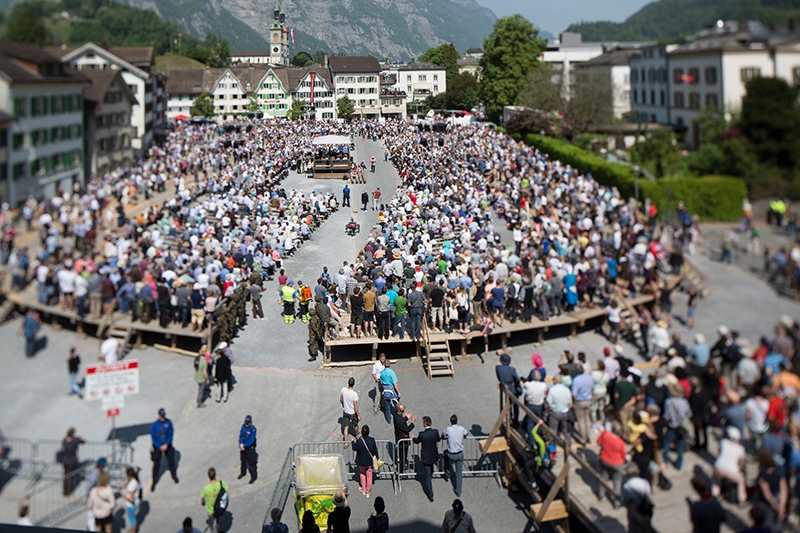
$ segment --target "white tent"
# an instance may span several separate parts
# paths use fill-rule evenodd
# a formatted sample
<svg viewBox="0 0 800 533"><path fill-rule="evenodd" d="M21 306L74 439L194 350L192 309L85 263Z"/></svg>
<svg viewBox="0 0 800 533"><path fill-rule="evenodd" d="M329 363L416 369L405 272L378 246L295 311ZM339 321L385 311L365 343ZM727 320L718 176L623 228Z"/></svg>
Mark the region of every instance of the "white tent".
<svg viewBox="0 0 800 533"><path fill-rule="evenodd" d="M316 146L333 145L345 145L349 146L352 142L350 137L338 135L326 135L324 136L317 137L312 140L312 144Z"/></svg>

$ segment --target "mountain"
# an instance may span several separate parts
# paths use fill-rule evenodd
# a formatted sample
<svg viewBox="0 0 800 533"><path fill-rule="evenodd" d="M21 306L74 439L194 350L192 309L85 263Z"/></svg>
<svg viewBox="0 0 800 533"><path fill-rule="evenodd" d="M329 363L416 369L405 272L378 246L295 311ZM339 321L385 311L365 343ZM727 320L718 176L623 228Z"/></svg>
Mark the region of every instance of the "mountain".
<svg viewBox="0 0 800 533"><path fill-rule="evenodd" d="M766 27L772 23L784 24L790 19L800 19L800 0L660 0L647 5L624 21L620 23L604 21L594 22L582 22L570 25L567 30L582 33L584 41L626 41L666 39L694 33L720 19L727 20L738 20L749 19L760 20Z"/></svg>
<svg viewBox="0 0 800 533"><path fill-rule="evenodd" d="M284 8L288 27L294 28L295 44L291 47L292 55L302 50L313 52L317 50L334 53L342 52L351 55L372 54L379 58L406 59L419 56L429 48L450 41L463 53L469 47L480 46L492 30L496 18L490 9L481 7L473 0L340 0L333 2L322 0L285 0ZM273 2L269 0L120 0L131 6L153 10L168 21L183 24L199 37L212 33L228 40L233 50L252 49L265 49L269 28L273 20Z"/></svg>

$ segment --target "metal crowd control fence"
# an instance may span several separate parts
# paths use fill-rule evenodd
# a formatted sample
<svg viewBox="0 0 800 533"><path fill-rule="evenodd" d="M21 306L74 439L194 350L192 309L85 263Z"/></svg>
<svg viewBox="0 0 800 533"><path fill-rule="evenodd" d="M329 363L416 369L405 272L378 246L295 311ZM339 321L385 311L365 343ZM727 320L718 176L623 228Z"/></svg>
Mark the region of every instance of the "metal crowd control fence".
<svg viewBox="0 0 800 533"><path fill-rule="evenodd" d="M271 522L271 512L273 508L278 508L283 511L295 481L294 476L294 449L289 447L272 496L263 522L262 527Z"/></svg>
<svg viewBox="0 0 800 533"><path fill-rule="evenodd" d="M86 502L88 477L94 465L90 463L84 465L61 479L45 481L35 486L25 498L28 502L31 520L36 526L53 527L61 525L73 518L87 512ZM119 492L128 480L125 473L128 464L109 463L106 468L111 477L110 487L115 490L115 494ZM63 494L67 488L67 495Z"/></svg>
<svg viewBox="0 0 800 533"><path fill-rule="evenodd" d="M474 477L491 476L497 478L499 474L499 460L494 453L485 455L481 452L480 443L486 437L478 436L468 436L463 440L464 456L462 471L462 477ZM396 467L399 489L402 490L400 479L413 479L422 471L421 454L421 445L408 438L399 440L396 445ZM447 447L437 444L437 451L439 451L439 459L435 465L433 477L445 477L445 457L443 451Z"/></svg>
<svg viewBox="0 0 800 533"><path fill-rule="evenodd" d="M0 444L2 448L2 453L0 453L0 469L14 475L18 475L24 477L32 477L36 471L36 447L34 443L28 439L16 438L4 438Z"/></svg>

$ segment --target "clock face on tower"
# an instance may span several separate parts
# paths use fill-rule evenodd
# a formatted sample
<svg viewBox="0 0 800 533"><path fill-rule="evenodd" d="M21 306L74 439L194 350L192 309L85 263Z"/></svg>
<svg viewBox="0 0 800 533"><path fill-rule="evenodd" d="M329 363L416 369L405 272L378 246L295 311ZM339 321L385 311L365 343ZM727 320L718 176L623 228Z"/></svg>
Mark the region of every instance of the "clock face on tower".
<svg viewBox="0 0 800 533"><path fill-rule="evenodd" d="M273 47L273 51L274 53L278 53L279 51L279 47L275 46L277 47Z"/></svg>

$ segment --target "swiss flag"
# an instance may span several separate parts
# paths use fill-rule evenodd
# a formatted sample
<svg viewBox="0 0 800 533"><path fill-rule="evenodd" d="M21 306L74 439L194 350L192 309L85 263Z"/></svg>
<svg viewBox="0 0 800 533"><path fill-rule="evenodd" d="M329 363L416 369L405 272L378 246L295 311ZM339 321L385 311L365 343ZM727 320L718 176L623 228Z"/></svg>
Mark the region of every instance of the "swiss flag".
<svg viewBox="0 0 800 533"><path fill-rule="evenodd" d="M696 79L692 76L684 74L681 74L680 77L681 81L685 82L686 83L693 83L695 80Z"/></svg>

